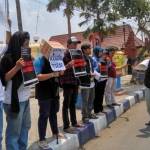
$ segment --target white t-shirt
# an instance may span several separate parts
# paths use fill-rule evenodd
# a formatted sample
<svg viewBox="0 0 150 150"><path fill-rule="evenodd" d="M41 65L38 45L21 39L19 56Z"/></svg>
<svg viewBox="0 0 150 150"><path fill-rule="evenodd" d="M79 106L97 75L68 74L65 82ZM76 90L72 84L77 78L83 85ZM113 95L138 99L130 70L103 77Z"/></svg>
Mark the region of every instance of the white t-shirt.
<svg viewBox="0 0 150 150"><path fill-rule="evenodd" d="M0 56L2 56L5 52L7 49L7 45L5 44L0 44Z"/></svg>
<svg viewBox="0 0 150 150"><path fill-rule="evenodd" d="M23 102L28 100L30 96L30 94L31 88L29 87L24 87L24 86L22 83L18 90L18 94L19 102ZM4 102L6 104L11 104L11 94L12 84L12 80L8 81L5 93L5 97Z"/></svg>
<svg viewBox="0 0 150 150"><path fill-rule="evenodd" d="M3 101L4 99L4 89L2 85L1 80L0 81L0 101Z"/></svg>

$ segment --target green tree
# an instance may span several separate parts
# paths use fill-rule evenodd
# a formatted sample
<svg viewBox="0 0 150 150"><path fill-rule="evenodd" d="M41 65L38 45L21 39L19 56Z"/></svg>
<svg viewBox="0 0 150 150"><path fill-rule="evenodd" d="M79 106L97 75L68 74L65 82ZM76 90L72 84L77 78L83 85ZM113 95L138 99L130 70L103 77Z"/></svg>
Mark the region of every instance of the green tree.
<svg viewBox="0 0 150 150"><path fill-rule="evenodd" d="M150 31L149 27L150 23L150 0L113 0L116 2L113 5L113 10L114 8L116 12L117 11L120 14L122 18L131 18L135 20L138 24L138 30L144 32L149 38L150 40Z"/></svg>
<svg viewBox="0 0 150 150"><path fill-rule="evenodd" d="M115 23L120 17L116 10L112 8L113 1L111 0L84 0L84 3L80 4L80 8L83 12L80 15L80 17L82 17L85 19L83 21L79 23L79 26L84 26L82 25L88 24L89 25L85 33L85 37L86 36L91 32L100 32L101 34L101 36L109 33L114 31L114 27L116 27Z"/></svg>
<svg viewBox="0 0 150 150"><path fill-rule="evenodd" d="M75 8L77 5L77 1L75 0L49 0L49 4L47 6L47 10L50 12L56 11L61 9L61 7L65 7L62 9L64 10L64 14L67 18L68 30L68 36L71 37L71 17L73 16L74 12L73 12Z"/></svg>

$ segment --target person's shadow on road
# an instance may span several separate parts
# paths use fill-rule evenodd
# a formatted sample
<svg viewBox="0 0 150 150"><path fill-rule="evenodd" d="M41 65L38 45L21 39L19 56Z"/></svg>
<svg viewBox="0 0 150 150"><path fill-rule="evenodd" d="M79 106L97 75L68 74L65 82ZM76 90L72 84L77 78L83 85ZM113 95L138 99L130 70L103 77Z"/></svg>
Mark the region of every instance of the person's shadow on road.
<svg viewBox="0 0 150 150"><path fill-rule="evenodd" d="M145 127L147 128L139 129L139 130L142 134L136 136L136 137L143 138L149 138L150 136L150 126Z"/></svg>

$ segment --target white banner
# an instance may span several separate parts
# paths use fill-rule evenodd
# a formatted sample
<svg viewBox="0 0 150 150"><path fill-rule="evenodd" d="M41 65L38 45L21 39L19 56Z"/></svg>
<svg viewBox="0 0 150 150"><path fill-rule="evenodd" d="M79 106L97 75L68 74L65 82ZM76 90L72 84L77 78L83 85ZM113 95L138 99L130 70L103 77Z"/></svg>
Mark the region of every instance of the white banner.
<svg viewBox="0 0 150 150"><path fill-rule="evenodd" d="M55 48L54 49L53 48L49 58L50 65L53 71L61 71L65 70L65 66L63 60L64 55L64 51L65 50L61 49L57 48L59 49Z"/></svg>

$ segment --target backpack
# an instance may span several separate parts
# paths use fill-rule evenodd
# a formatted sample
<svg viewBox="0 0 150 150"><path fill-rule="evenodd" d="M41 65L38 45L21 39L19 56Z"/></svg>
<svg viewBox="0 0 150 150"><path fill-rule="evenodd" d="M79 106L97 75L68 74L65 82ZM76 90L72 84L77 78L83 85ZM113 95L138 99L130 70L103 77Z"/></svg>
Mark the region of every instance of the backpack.
<svg viewBox="0 0 150 150"><path fill-rule="evenodd" d="M145 72L144 85L148 88L150 88L150 62L149 60L148 67Z"/></svg>

